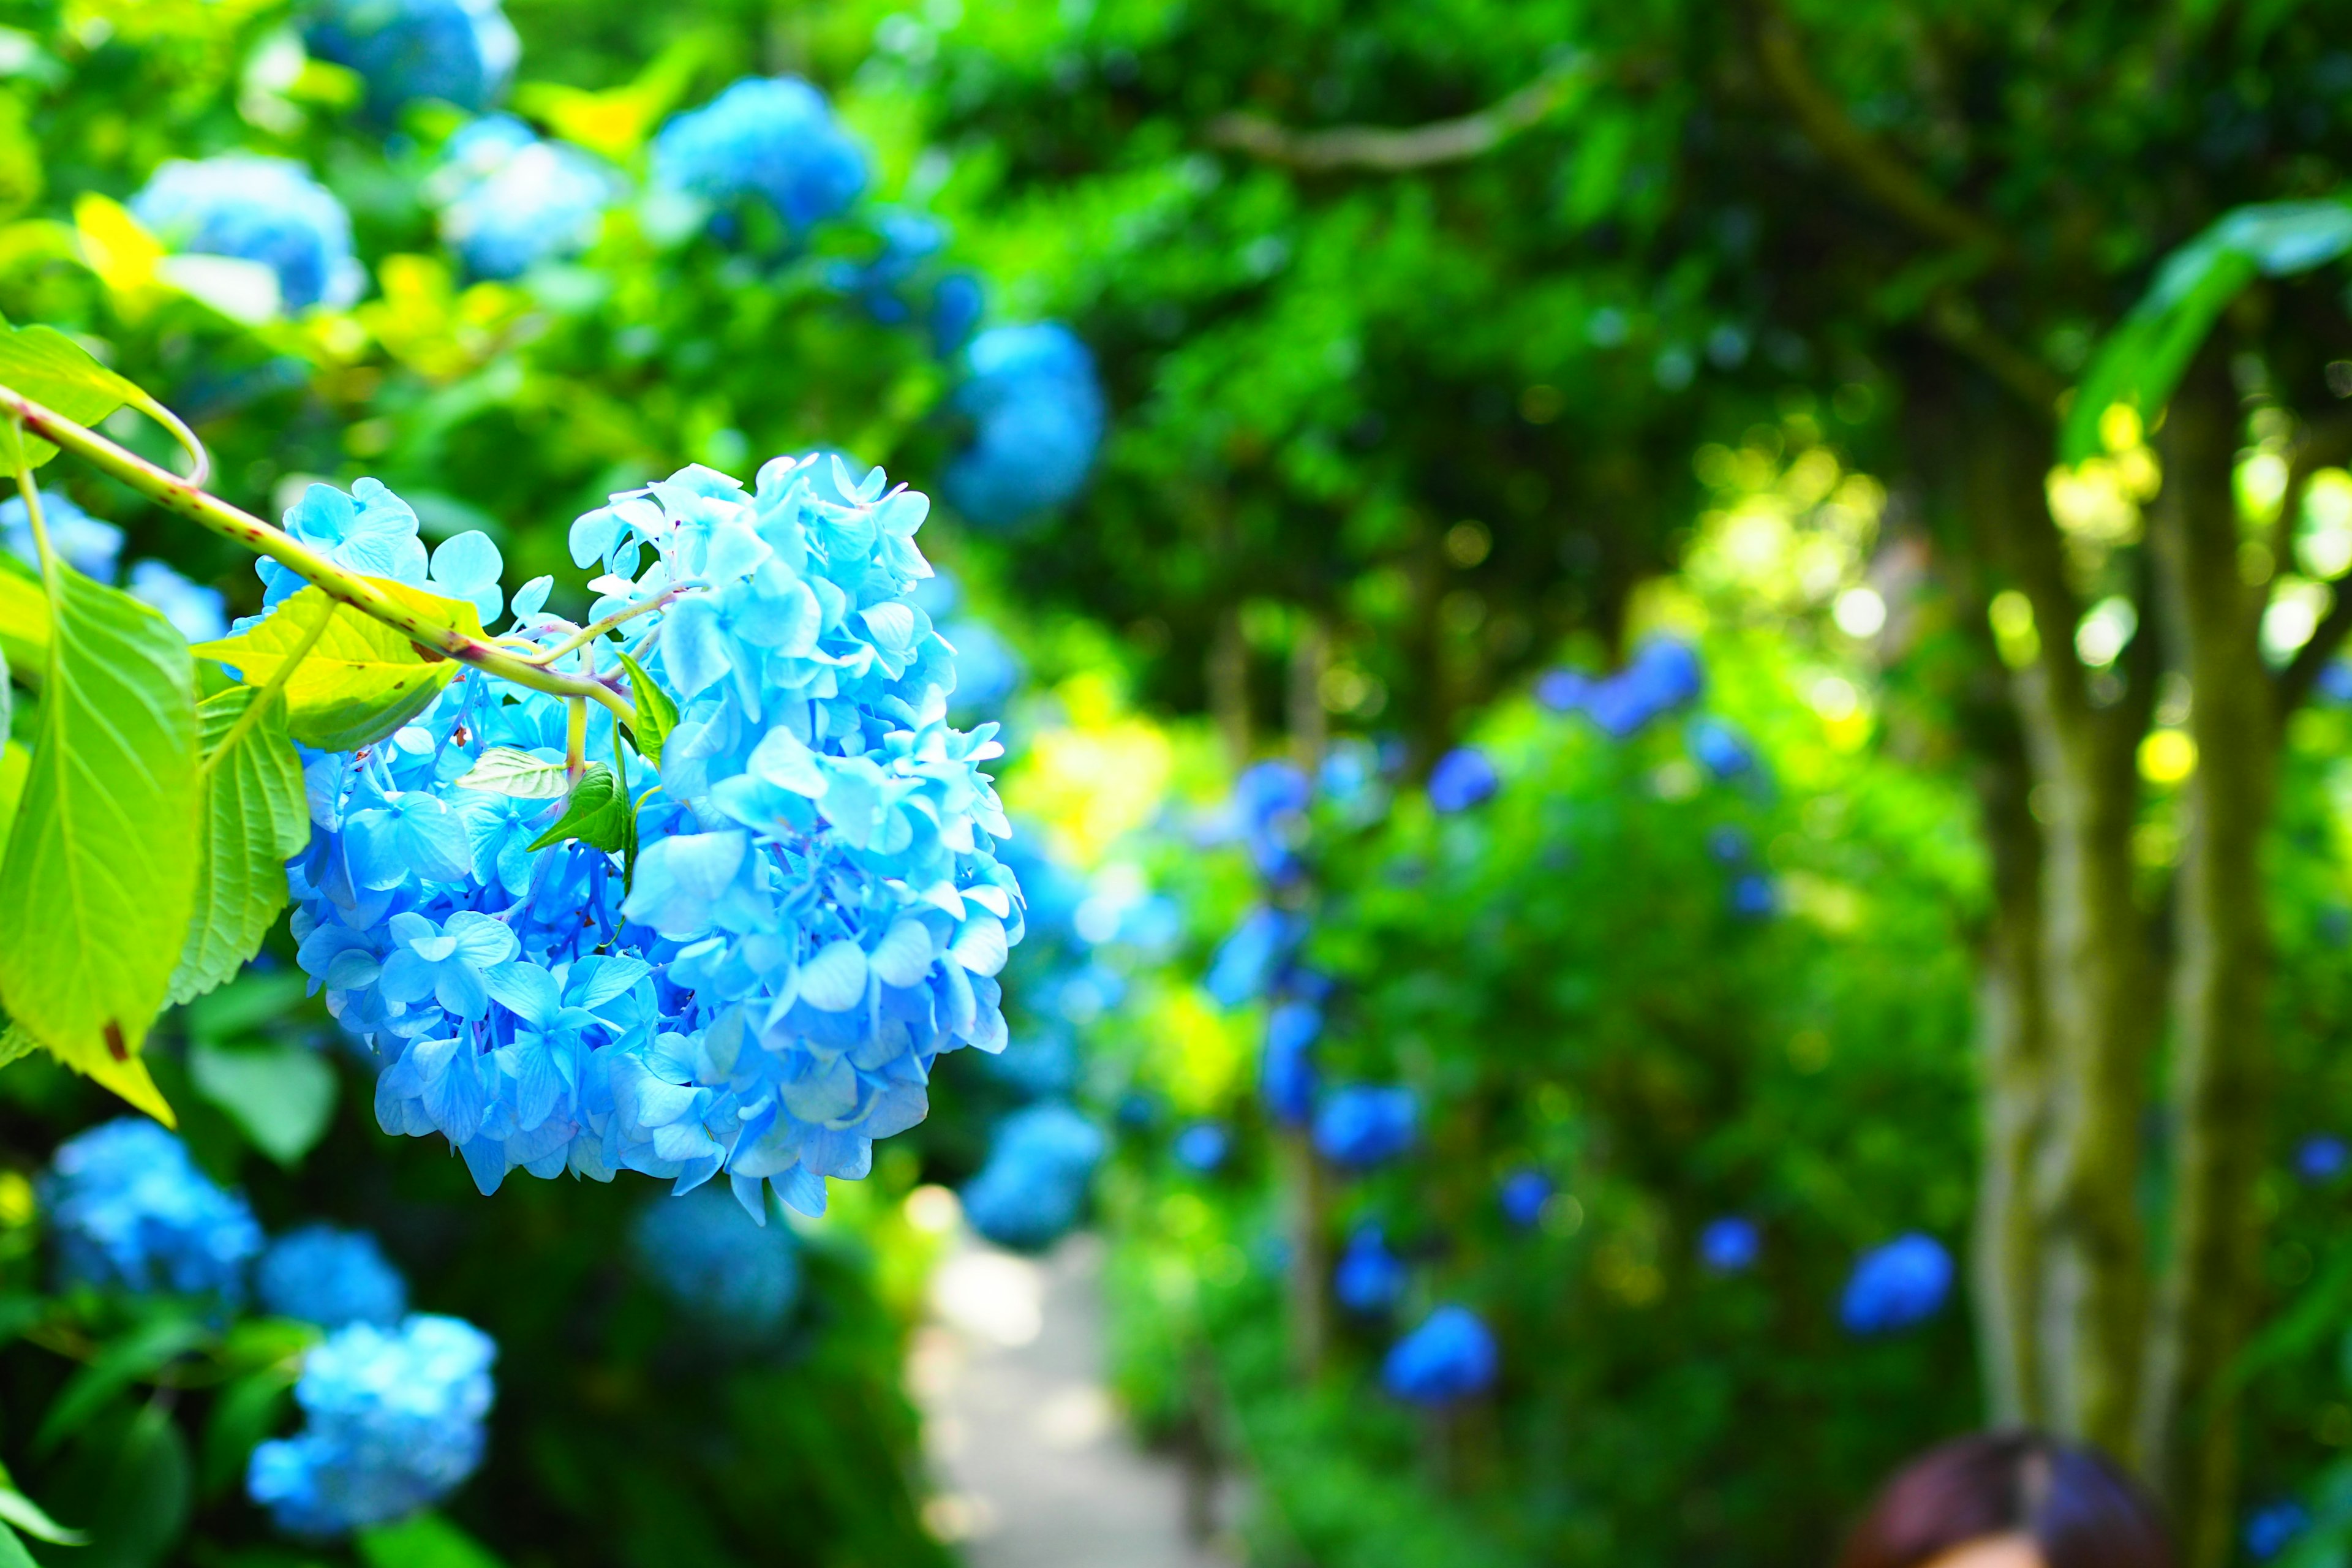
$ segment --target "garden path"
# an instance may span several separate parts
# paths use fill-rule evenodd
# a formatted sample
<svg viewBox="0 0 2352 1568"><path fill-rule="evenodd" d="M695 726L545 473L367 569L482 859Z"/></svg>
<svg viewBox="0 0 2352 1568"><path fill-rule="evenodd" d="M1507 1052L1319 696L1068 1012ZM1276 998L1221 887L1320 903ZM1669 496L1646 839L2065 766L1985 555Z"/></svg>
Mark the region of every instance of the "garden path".
<svg viewBox="0 0 2352 1568"><path fill-rule="evenodd" d="M1184 1526L1185 1481L1178 1464L1140 1448L1119 1421L1104 1382L1106 1354L1099 1237L1077 1235L1033 1262L966 1236L933 1278L931 1322L919 1331L910 1359L908 1386L924 1411L927 1449L940 1489L926 1515L939 1535L958 1543L968 1568L1230 1568L1231 1559L1191 1541Z"/></svg>

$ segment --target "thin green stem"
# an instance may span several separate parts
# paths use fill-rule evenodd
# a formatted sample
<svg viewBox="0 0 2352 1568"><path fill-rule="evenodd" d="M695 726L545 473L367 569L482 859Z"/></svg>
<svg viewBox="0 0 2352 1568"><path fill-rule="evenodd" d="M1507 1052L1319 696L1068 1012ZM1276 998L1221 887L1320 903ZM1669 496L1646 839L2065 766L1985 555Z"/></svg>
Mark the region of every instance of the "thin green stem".
<svg viewBox="0 0 2352 1568"><path fill-rule="evenodd" d="M521 686L560 697L595 700L635 727L635 708L602 682L564 676L543 668L491 641L430 616L387 592L376 580L347 570L290 535L5 386L0 386L0 411L37 436L73 454L166 509L289 568L332 598L404 634L425 654L453 658Z"/></svg>
<svg viewBox="0 0 2352 1568"><path fill-rule="evenodd" d="M586 705L583 700L575 698L569 702L567 719L566 767L568 779L576 784L585 772Z"/></svg>
<svg viewBox="0 0 2352 1568"><path fill-rule="evenodd" d="M24 423L16 420L16 436L20 459L15 468L15 478L26 508L28 522L35 542L46 594L51 601L53 614L58 610L63 594L58 566L47 529L39 493L29 465L21 459Z"/></svg>
<svg viewBox="0 0 2352 1568"><path fill-rule="evenodd" d="M326 600L323 612L289 657L280 666L232 725L219 743L204 758L199 769L199 778L207 778L221 757L226 754L261 719L269 704L278 698L301 663L310 655L341 606L333 600Z"/></svg>
<svg viewBox="0 0 2352 1568"><path fill-rule="evenodd" d="M531 657L529 661L544 666L595 641L630 620L662 608L689 590L700 587L702 584L690 582L675 585L658 595L606 616L583 627L563 641Z"/></svg>

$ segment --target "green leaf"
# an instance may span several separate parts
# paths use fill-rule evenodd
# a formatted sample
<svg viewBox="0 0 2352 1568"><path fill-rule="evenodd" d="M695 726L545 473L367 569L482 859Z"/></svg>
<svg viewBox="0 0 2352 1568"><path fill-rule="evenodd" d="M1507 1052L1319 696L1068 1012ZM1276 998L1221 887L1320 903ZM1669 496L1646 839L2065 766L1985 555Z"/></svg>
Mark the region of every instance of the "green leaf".
<svg viewBox="0 0 2352 1568"><path fill-rule="evenodd" d="M50 634L50 612L40 577L6 552L0 552L0 657L23 678L31 679L46 668Z"/></svg>
<svg viewBox="0 0 2352 1568"><path fill-rule="evenodd" d="M191 1079L198 1094L222 1110L257 1151L282 1166L294 1166L323 1136L331 1120L339 1085L332 1068L318 1052L289 1042L232 1047L197 1041L190 1046L187 1058Z"/></svg>
<svg viewBox="0 0 2352 1568"><path fill-rule="evenodd" d="M0 1568L39 1568L16 1532L4 1523L0 1523Z"/></svg>
<svg viewBox="0 0 2352 1568"><path fill-rule="evenodd" d="M463 667L436 654L428 655L403 633L338 603L315 587L306 587L285 601L261 623L233 637L198 645L195 654L234 667L248 686L266 686L309 639L322 613L333 617L286 682L287 731L296 741L324 750L351 750L380 741L423 710ZM479 620L471 606L375 580L404 601L447 616L453 627L479 636Z"/></svg>
<svg viewBox="0 0 2352 1568"><path fill-rule="evenodd" d="M309 978L298 971L288 970L272 973L248 973L191 1004L184 1016L192 1037L212 1044L249 1035L300 1005L306 996Z"/></svg>
<svg viewBox="0 0 2352 1568"><path fill-rule="evenodd" d="M119 1394L207 1340L209 1331L194 1318L169 1313L152 1318L102 1348L90 1363L70 1376L36 1429L32 1446L37 1453L47 1453L92 1418Z"/></svg>
<svg viewBox="0 0 2352 1568"><path fill-rule="evenodd" d="M92 426L126 403L143 404L149 401L142 388L102 365L76 342L49 326L33 325L0 333L0 384L82 426ZM57 447L36 437L22 437L24 466L37 468L57 455ZM19 439L14 421L0 420L0 457L14 469Z"/></svg>
<svg viewBox="0 0 2352 1568"><path fill-rule="evenodd" d="M253 1449L273 1432L298 1374L291 1368L269 1368L232 1379L216 1393L202 1439L198 1485L203 1495L211 1498L227 1489L244 1476Z"/></svg>
<svg viewBox="0 0 2352 1568"><path fill-rule="evenodd" d="M152 1403L142 1407L129 1424L116 1453L91 1525L92 1542L72 1558L78 1568L153 1568L169 1559L187 1524L193 1495L193 1466L185 1439L166 1411Z"/></svg>
<svg viewBox="0 0 2352 1568"><path fill-rule="evenodd" d="M360 1531L356 1539L359 1555L368 1568L504 1568L502 1562L488 1548L436 1512L425 1511L394 1525L380 1526Z"/></svg>
<svg viewBox="0 0 2352 1568"><path fill-rule="evenodd" d="M576 839L607 852L627 852L634 845L635 814L613 771L604 763L590 763L574 787L562 816L528 847L533 851L567 839Z"/></svg>
<svg viewBox="0 0 2352 1568"><path fill-rule="evenodd" d="M631 678L633 700L638 721L632 726L638 748L647 761L658 768L666 739L677 723L678 712L672 696L651 679L635 659L624 651L617 656Z"/></svg>
<svg viewBox="0 0 2352 1568"><path fill-rule="evenodd" d="M193 665L184 641L159 614L133 598L72 573L60 573L58 625L31 763L0 876L0 997L10 1016L68 1065L149 1109L160 1104L134 1058L166 994L186 933L194 892L197 734Z"/></svg>
<svg viewBox="0 0 2352 1568"><path fill-rule="evenodd" d="M171 987L171 1000L183 1004L231 980L256 952L289 895L284 864L309 843L310 823L301 763L285 730L283 703L272 697L265 712L223 750L224 741L262 694L249 687L241 687L198 703L200 735L206 759L199 816L199 860L194 914Z"/></svg>
<svg viewBox="0 0 2352 1568"><path fill-rule="evenodd" d="M524 799L552 799L563 796L568 787L568 771L562 761L549 762L513 747L500 746L486 749L472 769L456 781L458 787Z"/></svg>
<svg viewBox="0 0 2352 1568"><path fill-rule="evenodd" d="M52 1544L80 1545L88 1540L87 1532L60 1525L32 1500L11 1485L0 1486L0 1520L24 1533Z"/></svg>
<svg viewBox="0 0 2352 1568"><path fill-rule="evenodd" d="M0 739L0 858L4 858L14 821L21 801L31 763L31 753L27 748L11 740Z"/></svg>

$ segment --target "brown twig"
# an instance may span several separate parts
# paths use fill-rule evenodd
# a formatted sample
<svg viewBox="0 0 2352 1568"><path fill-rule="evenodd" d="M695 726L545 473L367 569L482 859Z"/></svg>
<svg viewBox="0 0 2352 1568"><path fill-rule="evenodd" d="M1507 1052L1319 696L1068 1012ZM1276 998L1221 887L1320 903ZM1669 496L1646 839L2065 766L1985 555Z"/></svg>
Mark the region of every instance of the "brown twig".
<svg viewBox="0 0 2352 1568"><path fill-rule="evenodd" d="M1573 56L1545 70L1530 82L1486 109L1470 115L1405 129L1368 126L1344 126L1312 132L1293 131L1262 116L1245 111L1228 112L1210 121L1202 133L1209 143L1307 172L1350 170L1398 173L1475 158L1549 116L1592 76L1588 59Z"/></svg>

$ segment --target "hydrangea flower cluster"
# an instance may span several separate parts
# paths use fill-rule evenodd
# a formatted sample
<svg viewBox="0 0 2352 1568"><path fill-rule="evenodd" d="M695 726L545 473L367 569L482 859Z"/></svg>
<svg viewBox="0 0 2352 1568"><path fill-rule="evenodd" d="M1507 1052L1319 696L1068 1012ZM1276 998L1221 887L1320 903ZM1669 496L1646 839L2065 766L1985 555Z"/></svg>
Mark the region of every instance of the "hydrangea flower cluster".
<svg viewBox="0 0 2352 1568"><path fill-rule="evenodd" d="M2305 1531L2311 1521L2308 1510L2300 1503L2292 1500L2281 1500L2258 1508L2248 1517L2242 1533L2247 1554L2258 1563L2274 1559Z"/></svg>
<svg viewBox="0 0 2352 1568"><path fill-rule="evenodd" d="M59 1146L38 1190L56 1239L61 1274L67 1283L121 1288L142 1293L161 1290L215 1296L230 1304L243 1300L246 1268L263 1247L263 1233L243 1197L222 1189L197 1168L181 1140L144 1117L125 1117L94 1127Z"/></svg>
<svg viewBox="0 0 2352 1568"><path fill-rule="evenodd" d="M1941 1309L1954 1284L1955 1268L1952 1258L1941 1243L1923 1233L1910 1232L1868 1252L1859 1259L1842 1296L1840 1316L1846 1330L1860 1336L1895 1332L1923 1322Z"/></svg>
<svg viewBox="0 0 2352 1568"><path fill-rule="evenodd" d="M342 205L297 162L230 152L201 161L172 160L162 164L129 205L131 214L173 250L234 258L263 264L275 275L281 306L290 311L350 304L364 287L365 274L353 254L350 219Z"/></svg>
<svg viewBox="0 0 2352 1568"><path fill-rule="evenodd" d="M710 103L671 118L656 138L652 154L654 179L664 187L722 205L747 199L762 201L796 231L836 215L862 195L868 178L863 153L835 118L823 95L805 80L789 77L740 79Z"/></svg>
<svg viewBox="0 0 2352 1568"><path fill-rule="evenodd" d="M474 1472L483 1457L496 1346L482 1331L456 1318L417 1313L390 1330L363 1321L342 1327L309 1352L294 1393L307 1425L296 1436L260 1443L247 1463L247 1488L252 1500L268 1509L279 1527L294 1534L320 1539L404 1517L446 1497Z"/></svg>
<svg viewBox="0 0 2352 1568"><path fill-rule="evenodd" d="M961 1193L966 1217L981 1235L998 1245L1023 1250L1038 1250L1052 1244L1078 1222L1094 1170L1106 1151L1106 1140L1099 1129L1065 1103L1042 1102L1014 1113L999 1125L987 1161Z"/></svg>
<svg viewBox="0 0 2352 1568"><path fill-rule="evenodd" d="M2294 1159L2295 1173L2305 1184L2315 1185L2329 1182L2352 1166L2352 1145L2337 1135L2322 1133L2310 1136L2298 1145Z"/></svg>
<svg viewBox="0 0 2352 1568"><path fill-rule="evenodd" d="M627 777L641 848L634 862L571 839L530 848L564 803L497 794L462 782L492 746L561 760L567 716L561 700L467 672L384 744L309 763L313 843L291 869L300 961L337 1017L383 1058L375 1110L388 1131L447 1137L487 1193L514 1168L606 1179L626 1168L693 1187L726 1173L745 1208L764 1224L763 1183L802 1213L823 1212L824 1177L863 1177L873 1142L921 1121L934 1058L959 1046L1004 1046L997 973L1024 929L1018 886L992 852L1010 829L982 763L999 753L989 726L961 733L945 723L953 656L907 593L929 569L912 540L928 510L921 495L782 458L762 468L755 488L696 467L580 518L570 534L575 561L601 565L593 616L645 609L617 633L682 710L654 772L605 719L591 723L587 757ZM427 563L408 508L364 479L349 497L314 488L288 526L338 557L496 609L495 550L446 542ZM542 612L543 578L516 594L517 635L550 644L578 629ZM560 666L613 669L602 638Z"/></svg>
<svg viewBox="0 0 2352 1568"><path fill-rule="evenodd" d="M1702 1265L1715 1273L1727 1274L1744 1272L1758 1263L1762 1252L1762 1230L1753 1219L1732 1215L1710 1221L1699 1233L1697 1251Z"/></svg>
<svg viewBox="0 0 2352 1568"><path fill-rule="evenodd" d="M1352 1085L1334 1089L1317 1109L1312 1131L1314 1145L1328 1159L1345 1169L1365 1170L1399 1156L1412 1148L1418 1132L1419 1100L1410 1087Z"/></svg>
<svg viewBox="0 0 2352 1568"><path fill-rule="evenodd" d="M194 583L161 561L142 560L132 563L123 589L155 608L192 642L218 637L226 628L224 596L216 590ZM124 534L117 526L91 518L64 493L41 489L44 522L53 548L68 565L100 583L114 584ZM0 547L28 564L37 564L37 554L24 499L12 493L0 506Z"/></svg>
<svg viewBox="0 0 2352 1568"><path fill-rule="evenodd" d="M1065 504L1082 489L1104 431L1107 409L1091 353L1068 328L1056 323L994 327L974 337L964 355L971 374L950 397L950 409L972 423L972 440L950 460L942 476L943 494L969 521L986 528L1006 528Z"/></svg>
<svg viewBox="0 0 2352 1568"><path fill-rule="evenodd" d="M1355 1227L1334 1268L1333 1295L1350 1311L1371 1317L1388 1311L1402 1299L1408 1280L1405 1264L1389 1248L1381 1226L1369 1222Z"/></svg>
<svg viewBox="0 0 2352 1568"><path fill-rule="evenodd" d="M1605 733L1620 741L1633 734L1657 718L1695 700L1704 688L1704 673L1697 654L1688 644L1663 637L1644 644L1623 669L1598 680L1570 669L1556 669L1540 678L1534 690L1538 700L1557 712L1584 712Z"/></svg>
<svg viewBox="0 0 2352 1568"><path fill-rule="evenodd" d="M828 273L833 285L856 299L877 322L894 326L913 321L919 313L925 319L935 355L943 359L962 348L979 321L986 299L979 279L967 271L939 273L929 264L947 246L947 226L927 215L898 209L885 209L874 216L883 247L874 258L864 263L839 262Z"/></svg>
<svg viewBox="0 0 2352 1568"><path fill-rule="evenodd" d="M1432 806L1443 815L1466 811L1492 797L1500 787L1500 777L1491 760L1476 746L1461 746L1446 752L1433 768L1426 785Z"/></svg>
<svg viewBox="0 0 2352 1568"><path fill-rule="evenodd" d="M406 1280L383 1254L373 1236L320 1223L303 1226L276 1239L263 1254L254 1274L259 1306L268 1312L314 1323L331 1331L362 1322L387 1328L397 1324L408 1312Z"/></svg>
<svg viewBox="0 0 2352 1568"><path fill-rule="evenodd" d="M364 80L366 112L380 122L390 121L404 105L417 100L440 100L471 111L489 108L503 93L520 59L520 39L495 0L326 0L310 17L304 37L312 54L353 70Z"/></svg>
<svg viewBox="0 0 2352 1568"><path fill-rule="evenodd" d="M1278 1005L1268 1015L1261 1067L1261 1094L1269 1114L1278 1125L1294 1128L1305 1126L1311 1116L1319 1079L1312 1058L1312 1049L1323 1026L1320 1010L1309 1002L1296 1000Z"/></svg>
<svg viewBox="0 0 2352 1568"><path fill-rule="evenodd" d="M477 120L452 136L443 150L443 163L427 184L427 196L440 206L439 231L474 278L498 279L517 278L540 263L572 256L593 244L604 214L619 196L618 182L607 168L579 149L540 139L525 123L510 115L498 114Z"/></svg>
<svg viewBox="0 0 2352 1568"><path fill-rule="evenodd" d="M1685 742L1692 757L1716 779L1726 782L1751 773L1756 766L1756 754L1746 740L1727 723L1710 717L1694 720L1685 729Z"/></svg>
<svg viewBox="0 0 2352 1568"><path fill-rule="evenodd" d="M1212 1120L1191 1123L1178 1134L1171 1144L1171 1152L1179 1164L1197 1173L1213 1173L1223 1165L1231 1152L1232 1141L1231 1131L1222 1123Z"/></svg>
<svg viewBox="0 0 2352 1568"><path fill-rule="evenodd" d="M1490 1329L1468 1308L1449 1304L1435 1308L1422 1323L1391 1348L1382 1365L1382 1384L1393 1396L1410 1403L1434 1407L1452 1405L1491 1388L1499 1372L1499 1352Z"/></svg>
<svg viewBox="0 0 2352 1568"><path fill-rule="evenodd" d="M1524 1229L1532 1227L1540 1222L1545 1206L1556 1192L1556 1184L1545 1172L1530 1167L1516 1170L1506 1176L1498 1187L1498 1203L1507 1219L1513 1225Z"/></svg>
<svg viewBox="0 0 2352 1568"><path fill-rule="evenodd" d="M797 1239L788 1228L756 1226L722 1192L707 1187L677 1200L654 1203L639 1215L633 1228L633 1251L641 1269L665 1294L699 1323L730 1341L757 1340L770 1335L788 1322L802 1292L802 1270Z"/></svg>

